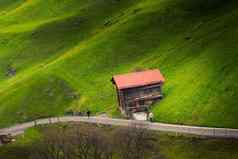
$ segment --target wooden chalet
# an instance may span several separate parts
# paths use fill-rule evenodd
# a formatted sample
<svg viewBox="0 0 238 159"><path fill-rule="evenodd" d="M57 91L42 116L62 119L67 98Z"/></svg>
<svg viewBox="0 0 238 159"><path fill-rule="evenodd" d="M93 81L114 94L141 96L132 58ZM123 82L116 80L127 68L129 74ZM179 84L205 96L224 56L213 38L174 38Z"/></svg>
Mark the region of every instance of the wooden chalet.
<svg viewBox="0 0 238 159"><path fill-rule="evenodd" d="M125 74L113 76L112 81L116 88L120 108L125 114L129 116L134 112L140 112L147 111L152 104L156 102L157 102L163 98L162 91L162 86L165 81L165 79L161 73L160 70L156 69L157 70L150 70Z"/></svg>

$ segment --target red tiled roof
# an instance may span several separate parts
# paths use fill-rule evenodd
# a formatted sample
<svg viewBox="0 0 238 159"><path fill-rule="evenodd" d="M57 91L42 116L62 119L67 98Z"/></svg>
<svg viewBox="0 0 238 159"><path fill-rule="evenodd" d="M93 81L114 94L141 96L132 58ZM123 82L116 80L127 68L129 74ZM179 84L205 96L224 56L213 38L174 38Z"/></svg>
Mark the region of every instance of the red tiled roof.
<svg viewBox="0 0 238 159"><path fill-rule="evenodd" d="M116 85L118 89L123 89L137 87L153 84L159 83L163 83L165 80L165 79L161 73L160 70L156 69L157 70L151 70L139 72L130 73L126 74L118 75L113 76L113 80Z"/></svg>

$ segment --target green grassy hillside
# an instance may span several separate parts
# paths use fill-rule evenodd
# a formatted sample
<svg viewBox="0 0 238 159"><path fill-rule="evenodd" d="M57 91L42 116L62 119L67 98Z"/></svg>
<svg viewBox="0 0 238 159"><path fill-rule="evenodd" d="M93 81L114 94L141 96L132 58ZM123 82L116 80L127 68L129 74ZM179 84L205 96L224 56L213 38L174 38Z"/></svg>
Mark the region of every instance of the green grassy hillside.
<svg viewBox="0 0 238 159"><path fill-rule="evenodd" d="M82 110L91 109L94 113L105 112L112 115L118 114L116 98L110 79L115 74L129 72L139 68L147 69L160 68L166 79L164 89L165 99L153 108L157 121L188 124L238 128L238 103L236 99L238 91L238 70L236 66L238 62L238 27L238 2L234 0L200 0L196 1L186 0L69 0L50 0L46 1L40 0L7 0L0 3L0 126L3 127L11 124L48 116L61 115L68 110Z"/></svg>

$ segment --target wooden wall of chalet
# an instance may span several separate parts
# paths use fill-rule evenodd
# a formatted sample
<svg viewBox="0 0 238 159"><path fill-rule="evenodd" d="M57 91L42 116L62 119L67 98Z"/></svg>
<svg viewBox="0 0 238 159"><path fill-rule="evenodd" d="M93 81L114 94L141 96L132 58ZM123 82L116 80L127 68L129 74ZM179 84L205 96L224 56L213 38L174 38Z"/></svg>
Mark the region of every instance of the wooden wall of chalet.
<svg viewBox="0 0 238 159"><path fill-rule="evenodd" d="M162 98L161 84L155 84L153 85L149 85L141 87L127 89L119 91L118 90L118 95L120 106L126 111L130 110L131 109L138 109L148 107L155 101L161 98Z"/></svg>

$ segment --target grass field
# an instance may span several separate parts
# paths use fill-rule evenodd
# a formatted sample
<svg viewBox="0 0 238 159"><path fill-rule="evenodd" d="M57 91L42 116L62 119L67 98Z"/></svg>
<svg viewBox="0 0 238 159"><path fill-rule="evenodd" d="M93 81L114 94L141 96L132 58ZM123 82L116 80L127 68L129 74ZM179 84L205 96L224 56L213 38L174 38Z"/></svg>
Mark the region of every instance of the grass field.
<svg viewBox="0 0 238 159"><path fill-rule="evenodd" d="M146 69L159 68L166 78L164 89L165 99L153 108L157 121L183 124L238 128L238 103L236 99L238 91L238 70L236 66L238 62L237 44L238 40L238 2L234 0L199 0L195 1L187 0L87 0L69 0L65 1L51 0L46 1L40 0L7 0L0 2L0 127L4 127L9 125L42 117L60 115L69 110L84 110L89 109L95 113L106 112L110 115L118 115L116 96L110 80L112 75L129 72L139 68Z"/></svg>

